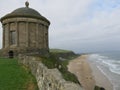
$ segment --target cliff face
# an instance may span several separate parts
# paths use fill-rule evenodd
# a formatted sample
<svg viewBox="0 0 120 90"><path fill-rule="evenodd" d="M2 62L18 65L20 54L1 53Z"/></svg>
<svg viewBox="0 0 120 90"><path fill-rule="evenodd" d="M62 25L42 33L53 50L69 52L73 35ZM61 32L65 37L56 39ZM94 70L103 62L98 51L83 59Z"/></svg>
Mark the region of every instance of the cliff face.
<svg viewBox="0 0 120 90"><path fill-rule="evenodd" d="M39 89L40 90L83 90L81 86L78 84L72 83L74 82L65 81L62 76L58 69L56 68L52 69L48 69L44 64L42 64L38 57L33 56L19 55L19 63L24 64L26 66L30 68L31 72L35 77L37 81Z"/></svg>

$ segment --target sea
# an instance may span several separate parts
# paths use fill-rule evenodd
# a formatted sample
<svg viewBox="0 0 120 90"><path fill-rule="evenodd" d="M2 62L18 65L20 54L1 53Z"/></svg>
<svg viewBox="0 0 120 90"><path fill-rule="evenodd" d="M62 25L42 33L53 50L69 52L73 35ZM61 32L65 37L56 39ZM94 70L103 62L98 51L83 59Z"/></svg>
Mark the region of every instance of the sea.
<svg viewBox="0 0 120 90"><path fill-rule="evenodd" d="M120 51L115 51L117 52L109 52L95 53L96 54L93 53L89 55L89 60L95 63L96 63L97 67L109 80L113 85L114 90L120 90Z"/></svg>

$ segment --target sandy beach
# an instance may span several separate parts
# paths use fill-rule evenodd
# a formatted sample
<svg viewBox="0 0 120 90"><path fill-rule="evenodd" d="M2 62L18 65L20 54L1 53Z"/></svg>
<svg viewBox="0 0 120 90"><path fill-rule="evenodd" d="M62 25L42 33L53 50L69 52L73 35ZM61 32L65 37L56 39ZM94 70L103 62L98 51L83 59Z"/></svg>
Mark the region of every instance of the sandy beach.
<svg viewBox="0 0 120 90"><path fill-rule="evenodd" d="M74 58L76 59L70 61L68 66L68 70L72 73L74 73L78 78L78 79L80 82L82 86L85 90L94 90L95 85L97 85L101 87L104 87L105 89L106 90L113 90L112 85L109 81L105 76L97 67L87 60L88 59L88 55L82 55L77 58Z"/></svg>

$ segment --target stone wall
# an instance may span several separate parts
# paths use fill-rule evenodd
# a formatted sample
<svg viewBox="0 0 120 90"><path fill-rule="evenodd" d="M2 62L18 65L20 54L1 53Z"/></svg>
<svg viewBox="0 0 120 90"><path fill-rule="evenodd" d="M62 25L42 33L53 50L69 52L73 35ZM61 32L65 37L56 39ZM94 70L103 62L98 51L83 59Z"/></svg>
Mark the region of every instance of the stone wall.
<svg viewBox="0 0 120 90"><path fill-rule="evenodd" d="M39 89L40 90L83 90L81 86L78 84L72 83L74 82L65 81L62 76L58 69L54 68L55 69L49 69L44 65L41 63L40 58L33 56L19 55L19 63L23 64L28 67L30 68L31 72L35 77L37 81Z"/></svg>

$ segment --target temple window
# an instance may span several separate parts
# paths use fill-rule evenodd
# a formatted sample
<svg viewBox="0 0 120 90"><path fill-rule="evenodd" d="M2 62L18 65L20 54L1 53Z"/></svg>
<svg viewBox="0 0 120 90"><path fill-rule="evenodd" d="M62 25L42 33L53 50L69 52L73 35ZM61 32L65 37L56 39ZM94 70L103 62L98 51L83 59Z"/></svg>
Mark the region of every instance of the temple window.
<svg viewBox="0 0 120 90"><path fill-rule="evenodd" d="M12 45L16 44L16 32L14 31L10 31L10 44Z"/></svg>

